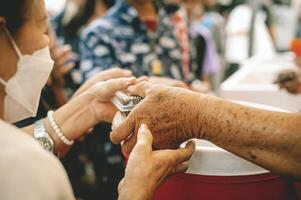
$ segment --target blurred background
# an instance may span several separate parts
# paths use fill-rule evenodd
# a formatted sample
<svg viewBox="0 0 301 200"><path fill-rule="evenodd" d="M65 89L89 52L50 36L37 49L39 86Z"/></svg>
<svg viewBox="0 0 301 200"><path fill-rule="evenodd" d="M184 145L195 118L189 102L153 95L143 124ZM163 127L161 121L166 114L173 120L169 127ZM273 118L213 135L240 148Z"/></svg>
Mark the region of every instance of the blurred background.
<svg viewBox="0 0 301 200"><path fill-rule="evenodd" d="M55 62L55 69L47 85L44 89L39 112L42 118L46 110L63 105L83 82L91 76L102 70L114 67L128 68L137 76L152 76L165 77L183 82L192 90L222 97L227 99L248 101L276 107L290 111L301 112L301 80L300 76L301 56L301 0L156 0L152 1L155 5L160 21L145 20L140 16L141 23L136 23L137 14L125 5L126 0L45 0L50 19L49 34L51 41L52 56ZM99 124L90 135L77 142L70 152L62 161L68 173L74 192L78 199L92 200L97 199L117 199L117 186L124 173L124 162L118 145L111 144L108 135L110 128L110 124ZM131 0L142 4L151 0Z"/></svg>

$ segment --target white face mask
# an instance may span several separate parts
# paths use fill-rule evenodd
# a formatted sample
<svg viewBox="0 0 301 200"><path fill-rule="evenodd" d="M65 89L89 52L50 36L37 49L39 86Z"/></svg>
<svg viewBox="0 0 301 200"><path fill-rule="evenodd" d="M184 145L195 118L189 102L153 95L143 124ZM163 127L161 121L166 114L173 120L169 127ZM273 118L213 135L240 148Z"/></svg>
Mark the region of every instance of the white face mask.
<svg viewBox="0 0 301 200"><path fill-rule="evenodd" d="M7 82L2 78L0 78L0 82L5 86L5 90L6 94L4 101L4 120L13 123L27 118L36 116L39 104L42 89L46 83L52 70L54 62L51 58L49 48L48 46L42 49L36 51L31 55L22 55L22 54L8 30L5 30L19 58L17 65L17 69L15 74Z"/></svg>

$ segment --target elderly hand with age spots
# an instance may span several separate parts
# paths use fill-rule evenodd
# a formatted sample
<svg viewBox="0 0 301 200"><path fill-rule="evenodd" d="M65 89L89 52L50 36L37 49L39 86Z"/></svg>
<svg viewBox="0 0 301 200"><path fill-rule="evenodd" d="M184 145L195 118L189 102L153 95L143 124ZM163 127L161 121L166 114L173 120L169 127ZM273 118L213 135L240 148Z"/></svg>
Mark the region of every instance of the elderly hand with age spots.
<svg viewBox="0 0 301 200"><path fill-rule="evenodd" d="M129 93L145 97L130 113L120 126L114 129L111 135L111 140L116 143L124 141L123 152L129 153L135 145L137 138L137 131L141 124L148 124L148 125L154 137L153 149L177 148L183 142L192 138L205 139L226 150L260 166L274 173L291 177L301 181L301 162L300 158L301 152L301 117L300 113L290 113L269 111L245 106L218 98L194 92L184 89L154 85L144 82L128 88Z"/></svg>
<svg viewBox="0 0 301 200"><path fill-rule="evenodd" d="M132 149L136 142L138 130L142 123L147 124L151 131L154 137L153 149L174 149L178 148L180 144L190 139L196 137L192 134L198 132L196 124L191 122L197 122L199 117L196 111L198 106L196 101L201 97L199 93L196 93L189 90L185 89L156 85L146 82L142 82L134 86L129 87L128 90L131 94L145 97L130 113L126 119L117 127L111 132L111 139L115 144L125 140L122 148L124 153L128 154ZM132 134L131 138L127 138Z"/></svg>

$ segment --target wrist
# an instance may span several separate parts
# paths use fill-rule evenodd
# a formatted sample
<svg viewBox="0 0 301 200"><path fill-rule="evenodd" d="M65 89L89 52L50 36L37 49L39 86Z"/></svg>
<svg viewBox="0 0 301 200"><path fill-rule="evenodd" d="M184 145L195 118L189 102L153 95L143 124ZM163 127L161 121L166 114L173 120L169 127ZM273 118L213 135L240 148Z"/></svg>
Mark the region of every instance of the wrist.
<svg viewBox="0 0 301 200"><path fill-rule="evenodd" d="M53 149L54 154L58 155L60 156L65 154L70 147L70 146L65 145L60 139L51 126L49 121L48 118L45 118L44 121L44 126L47 132L53 141L54 144Z"/></svg>
<svg viewBox="0 0 301 200"><path fill-rule="evenodd" d="M75 140L83 135L88 132L88 130L98 123L98 122L90 106L94 98L92 96L83 94L73 99L54 113L54 117L58 125L66 137L70 140Z"/></svg>
<svg viewBox="0 0 301 200"><path fill-rule="evenodd" d="M204 134L203 129L204 122L206 115L208 111L206 110L211 106L207 104L211 103L209 99L212 98L208 95L206 95L196 92L192 92L192 94L188 96L188 101L189 109L187 109L188 115L191 116L185 124L186 126L187 134L189 137L188 139L196 138L199 139L203 139Z"/></svg>
<svg viewBox="0 0 301 200"><path fill-rule="evenodd" d="M213 134L217 132L212 132L212 128L216 127L217 120L218 120L221 113L221 112L226 108L222 106L220 107L223 103L221 100L215 97L208 95L199 95L198 104L197 103L196 114L197 112L194 130L194 137L198 139L201 139L208 140L215 136ZM219 130L219 132L221 131L223 130Z"/></svg>

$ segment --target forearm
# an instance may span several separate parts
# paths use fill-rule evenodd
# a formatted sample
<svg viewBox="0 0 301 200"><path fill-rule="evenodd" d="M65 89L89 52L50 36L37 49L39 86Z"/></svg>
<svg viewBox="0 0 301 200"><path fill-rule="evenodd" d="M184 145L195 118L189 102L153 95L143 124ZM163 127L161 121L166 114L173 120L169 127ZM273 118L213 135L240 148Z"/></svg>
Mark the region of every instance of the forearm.
<svg viewBox="0 0 301 200"><path fill-rule="evenodd" d="M212 97L201 98L200 103L197 133L196 137L208 140L217 145L235 154L261 166L271 171L281 174L296 177L301 179L301 114L278 113L250 108Z"/></svg>

